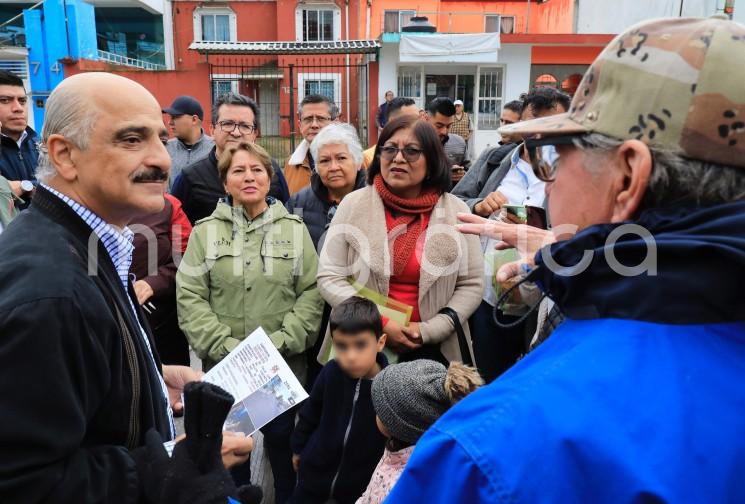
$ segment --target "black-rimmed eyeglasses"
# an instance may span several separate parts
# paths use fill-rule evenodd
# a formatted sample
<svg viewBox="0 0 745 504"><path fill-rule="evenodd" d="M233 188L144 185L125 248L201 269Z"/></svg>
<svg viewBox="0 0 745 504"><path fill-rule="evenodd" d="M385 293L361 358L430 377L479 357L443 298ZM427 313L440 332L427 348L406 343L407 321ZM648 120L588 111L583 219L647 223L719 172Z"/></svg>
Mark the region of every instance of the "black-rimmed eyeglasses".
<svg viewBox="0 0 745 504"><path fill-rule="evenodd" d="M243 123L244 122L238 123L234 121L227 120L225 121L220 121L218 124L221 130L226 133L232 133L237 127L240 133L245 135L250 134L254 132L256 128L253 124Z"/></svg>

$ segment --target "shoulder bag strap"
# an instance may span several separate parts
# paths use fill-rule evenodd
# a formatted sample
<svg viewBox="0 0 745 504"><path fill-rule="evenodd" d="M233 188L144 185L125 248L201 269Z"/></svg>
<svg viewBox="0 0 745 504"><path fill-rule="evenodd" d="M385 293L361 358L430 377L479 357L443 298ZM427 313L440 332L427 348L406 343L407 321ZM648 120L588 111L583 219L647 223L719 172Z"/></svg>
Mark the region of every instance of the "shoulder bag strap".
<svg viewBox="0 0 745 504"><path fill-rule="evenodd" d="M437 313L444 314L452 319L457 336L459 347L461 354L462 362L467 365L473 366L473 361L468 343L462 326L457 313L451 307L444 307Z"/></svg>

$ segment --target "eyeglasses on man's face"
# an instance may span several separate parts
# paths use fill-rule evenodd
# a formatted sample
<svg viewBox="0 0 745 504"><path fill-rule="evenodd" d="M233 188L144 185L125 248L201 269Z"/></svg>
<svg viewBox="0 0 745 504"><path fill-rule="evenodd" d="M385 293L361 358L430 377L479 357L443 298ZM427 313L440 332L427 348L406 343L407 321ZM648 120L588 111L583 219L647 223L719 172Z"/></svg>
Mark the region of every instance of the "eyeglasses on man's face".
<svg viewBox="0 0 745 504"><path fill-rule="evenodd" d="M242 122L239 123L234 121L228 120L218 122L218 125L223 132L228 133L232 133L237 127L241 134L246 135L253 133L256 130L255 125Z"/></svg>
<svg viewBox="0 0 745 504"><path fill-rule="evenodd" d="M409 163L416 162L421 156L423 152L422 150L414 147L408 147L400 148L393 146L385 146L380 149L381 157L387 161L391 161L396 158L397 154L401 152L405 160Z"/></svg>
<svg viewBox="0 0 745 504"><path fill-rule="evenodd" d="M327 125L332 120L330 116L317 115L310 115L302 118L300 120L303 125L310 126L315 122L320 125L323 126Z"/></svg>

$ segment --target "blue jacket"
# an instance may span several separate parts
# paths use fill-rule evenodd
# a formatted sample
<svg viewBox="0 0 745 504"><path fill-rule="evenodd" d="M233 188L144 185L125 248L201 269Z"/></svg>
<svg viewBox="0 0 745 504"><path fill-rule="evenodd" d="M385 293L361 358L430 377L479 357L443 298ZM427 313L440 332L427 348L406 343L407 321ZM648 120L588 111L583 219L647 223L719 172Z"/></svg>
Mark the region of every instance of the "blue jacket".
<svg viewBox="0 0 745 504"><path fill-rule="evenodd" d="M38 157L38 149L37 144L39 140L36 132L31 128L27 126L27 136L22 143L20 149L15 141L5 136L0 136L0 175L11 181L17 181L24 180L35 181L35 172L37 167Z"/></svg>
<svg viewBox="0 0 745 504"><path fill-rule="evenodd" d="M291 438L291 447L294 453L302 455L298 476L298 487L293 501L305 504L312 502L327 502L333 495L333 500L339 504L354 503L364 492L384 451L385 439L378 429L371 394L372 379L354 379L346 375L335 361L331 360L324 366L316 380L310 396L300 411L298 423ZM379 353L377 358L381 368L388 364L383 353Z"/></svg>
<svg viewBox="0 0 745 504"><path fill-rule="evenodd" d="M536 278L569 318L548 340L493 383L469 396L445 414L421 440L387 503L605 502L745 502L745 294L745 201L707 208L646 211L636 222L651 231L657 246L657 276L622 277L612 271L605 259L603 245L615 225L595 226L549 249L558 264L575 265L585 249L593 252L593 260L586 272L573 276L556 276L544 266L542 254L537 255ZM625 235L615 246L616 258L624 265L638 265L647 253L646 243L637 235Z"/></svg>

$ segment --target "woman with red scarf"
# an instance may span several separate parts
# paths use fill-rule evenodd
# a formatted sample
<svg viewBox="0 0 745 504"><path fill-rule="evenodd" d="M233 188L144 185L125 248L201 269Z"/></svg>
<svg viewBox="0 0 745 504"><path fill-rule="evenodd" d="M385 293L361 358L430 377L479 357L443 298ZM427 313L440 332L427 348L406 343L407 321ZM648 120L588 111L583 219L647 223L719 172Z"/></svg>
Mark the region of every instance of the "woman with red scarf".
<svg viewBox="0 0 745 504"><path fill-rule="evenodd" d="M456 312L471 346L467 320L479 305L483 289L483 257L479 240L459 234L455 229L457 212L468 212L465 204L450 194L450 169L437 134L430 125L415 118L401 117L387 124L381 134L373 161L368 170L368 186L346 196L339 206L327 234L319 265L318 285L322 295L332 307L359 293L355 286L362 286L414 308L408 325L384 318L384 331L388 336L387 347L389 358L405 360L428 358L445 362L463 359L452 319L439 311L448 306ZM328 353L322 347L321 357Z"/></svg>

